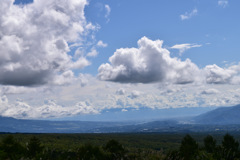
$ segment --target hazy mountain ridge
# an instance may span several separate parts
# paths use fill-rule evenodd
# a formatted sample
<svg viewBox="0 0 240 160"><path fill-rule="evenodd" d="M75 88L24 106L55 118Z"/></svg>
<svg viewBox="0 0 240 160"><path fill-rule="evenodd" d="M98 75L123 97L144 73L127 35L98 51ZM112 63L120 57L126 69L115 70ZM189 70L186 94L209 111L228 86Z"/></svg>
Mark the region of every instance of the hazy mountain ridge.
<svg viewBox="0 0 240 160"><path fill-rule="evenodd" d="M15 132L32 133L104 133L127 132L197 132L220 131L235 131L240 132L240 105L230 107L221 107L198 116L182 118L172 118L163 120L145 121L131 121L119 122L87 121L59 121L37 120L22 120L6 117L0 117L0 132L10 132L17 133Z"/></svg>
<svg viewBox="0 0 240 160"><path fill-rule="evenodd" d="M96 132L94 131L98 129L96 128L109 127L114 127L112 126L118 127L124 125L126 125L126 122L98 122L78 121L56 121L36 120L23 120L5 117L0 117L0 132L13 132L34 133L87 133Z"/></svg>
<svg viewBox="0 0 240 160"><path fill-rule="evenodd" d="M221 107L214 110L208 112L195 117L194 120L195 123L202 124L240 124L240 105L235 105L237 106L227 107Z"/></svg>

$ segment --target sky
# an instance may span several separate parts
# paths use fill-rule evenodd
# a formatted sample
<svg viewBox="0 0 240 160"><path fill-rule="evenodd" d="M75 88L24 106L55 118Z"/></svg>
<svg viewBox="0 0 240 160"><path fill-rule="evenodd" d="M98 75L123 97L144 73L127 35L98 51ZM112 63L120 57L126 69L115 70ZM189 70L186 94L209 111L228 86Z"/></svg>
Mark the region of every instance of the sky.
<svg viewBox="0 0 240 160"><path fill-rule="evenodd" d="M141 111L141 117L146 109L154 111L161 109L192 107L210 107L229 106L240 104L240 46L238 42L240 34L239 8L240 1L222 0L187 0L183 1L175 0L117 0L111 1L105 0L0 0L0 115L23 119L54 119L68 117L75 119L88 116L110 114L117 111L123 115L138 116L129 114L128 112Z"/></svg>

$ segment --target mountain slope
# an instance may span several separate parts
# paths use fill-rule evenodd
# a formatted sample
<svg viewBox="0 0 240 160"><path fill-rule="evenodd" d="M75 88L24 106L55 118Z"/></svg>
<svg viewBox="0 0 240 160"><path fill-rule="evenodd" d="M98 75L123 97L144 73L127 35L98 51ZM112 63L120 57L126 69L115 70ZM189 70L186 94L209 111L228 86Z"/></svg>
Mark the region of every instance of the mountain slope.
<svg viewBox="0 0 240 160"><path fill-rule="evenodd" d="M240 124L240 105L235 105L237 106L229 107L221 107L214 110L200 115L194 118L194 120L196 123L203 124Z"/></svg>

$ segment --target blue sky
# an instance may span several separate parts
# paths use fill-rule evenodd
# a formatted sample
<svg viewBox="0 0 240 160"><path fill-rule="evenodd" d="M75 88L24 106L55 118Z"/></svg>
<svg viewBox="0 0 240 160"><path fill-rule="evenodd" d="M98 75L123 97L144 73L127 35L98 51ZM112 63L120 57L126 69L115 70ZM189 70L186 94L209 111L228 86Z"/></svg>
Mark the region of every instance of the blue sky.
<svg viewBox="0 0 240 160"><path fill-rule="evenodd" d="M132 115L128 112L139 113L142 117L146 109L155 110L173 108L196 107L207 107L230 106L240 103L240 63L238 39L240 34L239 9L240 1L220 0L188 0L184 1L174 0L133 0L129 1L125 0L71 0L67 1L61 0L2 0L0 4L0 12L2 16L0 20L0 48L1 52L0 69L0 115L18 118L31 118L35 119L73 117L77 119L88 116L90 120L93 115L107 115L112 112L117 112L121 115Z"/></svg>
<svg viewBox="0 0 240 160"><path fill-rule="evenodd" d="M156 1L146 2L142 0L124 1L113 1L108 3L111 8L111 12L108 23L104 17L104 13L100 17L98 12L102 13L97 6L100 4L104 7L105 1L91 1L89 5L86 9L86 17L91 21L100 24L101 28L96 36L109 44L109 46L103 50L101 55L96 60L97 64L104 63L108 59L117 48L126 47L136 47L136 41L142 37L146 36L151 39L159 39L164 40L164 45L170 47L176 44L191 43L201 44L201 47L186 51L180 58L183 59L190 58L195 63L201 67L204 67L209 64L217 64L221 66L225 65L223 61L234 62L238 62L239 59L237 55L240 49L238 44L239 29L240 25L238 19L239 12L238 8L239 2L237 1L229 2L226 6L218 5L218 1L209 1L205 0L201 1L193 0L184 1L184 3L180 1ZM187 20L181 20L180 15L184 15L186 13L191 13L195 8L198 12ZM178 56L178 50L171 50L173 56ZM94 65L90 67L95 67Z"/></svg>

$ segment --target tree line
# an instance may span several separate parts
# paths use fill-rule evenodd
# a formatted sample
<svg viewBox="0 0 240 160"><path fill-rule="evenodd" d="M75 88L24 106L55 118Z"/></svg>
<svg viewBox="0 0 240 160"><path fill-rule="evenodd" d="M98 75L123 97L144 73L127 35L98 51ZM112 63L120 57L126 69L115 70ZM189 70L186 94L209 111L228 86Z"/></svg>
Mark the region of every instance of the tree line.
<svg viewBox="0 0 240 160"><path fill-rule="evenodd" d="M0 160L99 160L115 160L127 159L127 151L118 141L114 140L109 140L105 145L101 147L88 144L81 145L76 151L74 151L70 149L68 151L62 150L56 150L53 148L44 147L38 138L34 136L24 145L23 145L17 141L16 141L12 135L8 135L8 136L4 138L0 144Z"/></svg>
<svg viewBox="0 0 240 160"><path fill-rule="evenodd" d="M194 138L193 138L188 134L182 139L181 144L178 150L169 152L166 157L167 160L240 160L239 141L235 140L233 136L229 134L225 134L221 143L219 144L218 145L216 140L213 136L209 135L204 138L203 143L204 144L202 147L196 142Z"/></svg>
<svg viewBox="0 0 240 160"><path fill-rule="evenodd" d="M177 150L165 152L155 150L141 149L134 149L134 150L125 148L121 143L114 139L110 140L105 144L100 145L84 144L80 144L77 149L71 149L66 146L67 150L55 149L51 147L47 147L42 144L40 140L35 136L30 137L29 142L21 143L15 139L13 135L9 135L2 139L0 143L0 160L236 160L240 159L239 143L233 136L229 134L225 134L221 142L217 143L216 139L211 135L207 135L203 140L203 145L199 145L195 139L187 133L182 139L180 146Z"/></svg>

